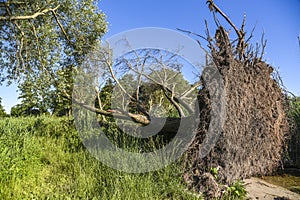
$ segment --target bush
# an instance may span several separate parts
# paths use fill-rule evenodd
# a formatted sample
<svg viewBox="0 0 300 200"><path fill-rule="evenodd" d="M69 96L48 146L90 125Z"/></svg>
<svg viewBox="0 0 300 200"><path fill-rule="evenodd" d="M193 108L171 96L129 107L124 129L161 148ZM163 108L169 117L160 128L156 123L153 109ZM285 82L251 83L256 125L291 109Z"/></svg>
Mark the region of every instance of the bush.
<svg viewBox="0 0 300 200"><path fill-rule="evenodd" d="M289 150L288 154L289 154L285 164L289 167L289 166L296 167L300 168L300 98L298 97L296 98L292 98L291 100L291 104L290 109L289 116L291 120L291 133L289 145Z"/></svg>
<svg viewBox="0 0 300 200"><path fill-rule="evenodd" d="M295 124L296 132L299 133L300 133L300 97L292 99L291 104L291 108L290 115L292 118Z"/></svg>

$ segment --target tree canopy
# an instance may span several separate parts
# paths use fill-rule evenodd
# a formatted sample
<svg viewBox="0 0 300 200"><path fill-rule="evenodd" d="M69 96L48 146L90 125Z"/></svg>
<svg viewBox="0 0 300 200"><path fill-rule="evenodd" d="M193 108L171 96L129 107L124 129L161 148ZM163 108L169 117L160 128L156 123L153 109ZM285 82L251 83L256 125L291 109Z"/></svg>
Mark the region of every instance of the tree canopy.
<svg viewBox="0 0 300 200"><path fill-rule="evenodd" d="M98 1L92 0L83 1L75 0L48 0L36 1L32 0L24 1L13 1L7 0L0 2L0 84L6 80L9 84L11 81L26 82L30 82L30 86L39 93L44 95L46 99L52 99L55 95L57 101L61 102L62 95L70 95L72 87L72 74L89 51L99 45L100 39L106 31L107 27L105 16L98 8ZM60 106L55 106L56 113L58 108ZM70 102L63 102L70 104Z"/></svg>
<svg viewBox="0 0 300 200"><path fill-rule="evenodd" d="M72 0L63 0L48 1L50 0L36 1L32 0L26 1L8 1L0 2L0 21L1 25L0 34L0 47L2 52L0 56L1 66L1 74L2 82L4 78L14 79L18 78L23 74L29 74L55 71L71 64L75 65L79 63L84 55L91 49L106 31L105 15L97 9L97 1L91 0L84 1Z"/></svg>

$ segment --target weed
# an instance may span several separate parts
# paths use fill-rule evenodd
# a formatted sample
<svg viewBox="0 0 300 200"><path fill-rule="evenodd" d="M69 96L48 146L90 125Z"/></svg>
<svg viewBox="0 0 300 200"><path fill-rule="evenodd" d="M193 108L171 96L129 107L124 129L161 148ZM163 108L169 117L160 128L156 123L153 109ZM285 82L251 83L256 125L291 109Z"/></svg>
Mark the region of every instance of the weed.
<svg viewBox="0 0 300 200"><path fill-rule="evenodd" d="M237 181L236 181L231 185L228 187L225 193L225 196L221 199L228 200L241 199L245 199L247 194L247 192L245 188L244 182L239 180Z"/></svg>

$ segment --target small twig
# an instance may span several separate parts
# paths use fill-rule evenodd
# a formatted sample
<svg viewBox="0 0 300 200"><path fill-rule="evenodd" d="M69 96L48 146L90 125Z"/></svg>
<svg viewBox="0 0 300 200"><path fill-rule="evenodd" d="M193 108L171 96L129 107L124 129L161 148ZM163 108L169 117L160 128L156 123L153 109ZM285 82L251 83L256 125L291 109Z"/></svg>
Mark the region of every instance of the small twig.
<svg viewBox="0 0 300 200"><path fill-rule="evenodd" d="M205 40L207 40L207 38L201 35L191 31L185 30L178 28L176 29L178 30L185 33L197 36Z"/></svg>
<svg viewBox="0 0 300 200"><path fill-rule="evenodd" d="M260 58L259 58L261 61L264 55L265 50L267 42L268 41L264 39L264 31L261 38L261 44L262 48Z"/></svg>
<svg viewBox="0 0 300 200"><path fill-rule="evenodd" d="M255 30L256 26L256 24L251 31L250 34L250 35L245 41L245 42L247 45L252 38L253 38L253 34Z"/></svg>

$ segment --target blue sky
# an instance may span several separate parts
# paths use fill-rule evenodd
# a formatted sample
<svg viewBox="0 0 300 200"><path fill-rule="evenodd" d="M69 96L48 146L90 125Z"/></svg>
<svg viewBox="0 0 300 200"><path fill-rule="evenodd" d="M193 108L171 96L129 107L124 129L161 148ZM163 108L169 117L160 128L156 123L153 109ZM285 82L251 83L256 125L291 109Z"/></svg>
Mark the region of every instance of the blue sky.
<svg viewBox="0 0 300 200"><path fill-rule="evenodd" d="M267 42L267 46L265 52L265 57L266 61L279 71L285 85L289 90L297 95L300 95L300 83L299 79L300 73L300 46L297 38L300 33L300 0L291 0L287 1L279 0L215 0L215 2L232 20L238 27L241 25L244 13L247 17L246 29L249 33L255 25L256 27L254 34L255 36L252 40L253 43L260 41L260 36L264 31ZM211 32L214 33L214 24L212 21L212 16L207 7L204 0L186 0L188 1L160 0L101 0L98 7L107 15L107 19L109 23L109 31L104 38L107 38L115 34L135 28L150 27L158 27L172 29L179 28L189 30L204 35L205 33L205 25L204 20L207 19L210 25ZM3 99L3 105L8 112L12 106L17 103L17 95L15 86L7 88L2 86L0 89L0 95Z"/></svg>

